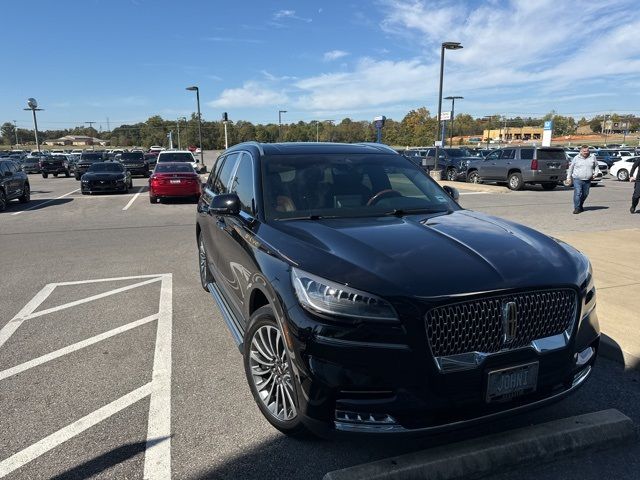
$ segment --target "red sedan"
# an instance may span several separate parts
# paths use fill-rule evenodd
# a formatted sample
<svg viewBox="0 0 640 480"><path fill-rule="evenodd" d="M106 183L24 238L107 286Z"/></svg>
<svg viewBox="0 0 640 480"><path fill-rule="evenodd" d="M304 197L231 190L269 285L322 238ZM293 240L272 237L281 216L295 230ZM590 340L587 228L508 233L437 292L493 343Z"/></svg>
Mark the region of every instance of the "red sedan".
<svg viewBox="0 0 640 480"><path fill-rule="evenodd" d="M163 198L188 197L194 198L197 202L201 193L201 183L199 175L195 172L191 165L183 162L179 163L165 163L157 164L152 175L149 177L149 199L152 204Z"/></svg>

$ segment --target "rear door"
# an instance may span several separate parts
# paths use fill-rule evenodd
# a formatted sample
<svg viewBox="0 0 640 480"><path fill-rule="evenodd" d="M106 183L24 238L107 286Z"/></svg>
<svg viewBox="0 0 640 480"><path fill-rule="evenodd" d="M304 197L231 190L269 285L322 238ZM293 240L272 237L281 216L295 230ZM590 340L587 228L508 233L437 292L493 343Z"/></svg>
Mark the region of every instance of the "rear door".
<svg viewBox="0 0 640 480"><path fill-rule="evenodd" d="M6 194L7 200L14 198L14 191L13 180L8 166L9 162L7 161L0 161L0 186L2 186Z"/></svg>
<svg viewBox="0 0 640 480"><path fill-rule="evenodd" d="M479 174L482 179L491 180L495 178L496 173L500 160L501 150L495 150L487 155L481 163L479 164L478 169Z"/></svg>
<svg viewBox="0 0 640 480"><path fill-rule="evenodd" d="M564 174L564 169L567 162L565 153L563 149L550 147L548 148L538 148L536 151L536 157L538 165L538 170L542 172L543 174L556 175Z"/></svg>

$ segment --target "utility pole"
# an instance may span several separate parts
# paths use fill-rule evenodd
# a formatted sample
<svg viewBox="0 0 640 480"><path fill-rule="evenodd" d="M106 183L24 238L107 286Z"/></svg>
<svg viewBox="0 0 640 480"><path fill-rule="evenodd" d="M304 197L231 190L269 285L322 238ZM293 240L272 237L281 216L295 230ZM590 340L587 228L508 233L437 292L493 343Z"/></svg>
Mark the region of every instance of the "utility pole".
<svg viewBox="0 0 640 480"><path fill-rule="evenodd" d="M44 109L38 108L38 102L33 98L29 98L27 101L28 108L23 109L26 110L31 110L33 115L34 127L35 139L36 143L37 151L40 152L40 146L38 136L38 131L36 115L36 111L40 111Z"/></svg>
<svg viewBox="0 0 640 480"><path fill-rule="evenodd" d="M278 125L278 141L281 141L281 132L282 118L282 114L288 112L285 110L279 110L278 113L278 120L279 118Z"/></svg>
<svg viewBox="0 0 640 480"><path fill-rule="evenodd" d="M110 124L109 117L106 117L107 129L107 131L110 131Z"/></svg>
<svg viewBox="0 0 640 480"><path fill-rule="evenodd" d="M178 149L181 150L180 132L179 121L179 117L176 121L177 131L177 137L178 145Z"/></svg>
<svg viewBox="0 0 640 480"><path fill-rule="evenodd" d="M17 123L16 120L13 120L14 128L15 137L16 147L19 144L18 137Z"/></svg>

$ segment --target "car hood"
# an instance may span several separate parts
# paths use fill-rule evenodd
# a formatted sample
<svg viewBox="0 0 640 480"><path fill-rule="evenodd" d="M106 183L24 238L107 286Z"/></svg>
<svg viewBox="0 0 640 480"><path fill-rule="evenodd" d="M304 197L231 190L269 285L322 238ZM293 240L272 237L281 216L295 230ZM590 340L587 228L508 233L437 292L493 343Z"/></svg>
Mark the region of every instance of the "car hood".
<svg viewBox="0 0 640 480"><path fill-rule="evenodd" d="M86 172L82 178L86 180L110 180L122 178L125 174L122 172Z"/></svg>
<svg viewBox="0 0 640 480"><path fill-rule="evenodd" d="M466 210L451 213L429 216L415 215L401 218L389 217L313 220L273 221L262 238L292 264L311 273L370 292L389 295L429 297L517 288L529 288L554 285L579 285L586 275L588 264L585 257L571 247L529 228L494 217Z"/></svg>

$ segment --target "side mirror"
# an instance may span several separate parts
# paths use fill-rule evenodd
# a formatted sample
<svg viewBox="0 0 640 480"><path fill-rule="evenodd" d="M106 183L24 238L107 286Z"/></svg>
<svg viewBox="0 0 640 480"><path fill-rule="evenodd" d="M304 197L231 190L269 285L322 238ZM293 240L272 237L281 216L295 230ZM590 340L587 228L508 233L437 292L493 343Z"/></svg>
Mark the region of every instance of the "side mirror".
<svg viewBox="0 0 640 480"><path fill-rule="evenodd" d="M443 188L448 195L455 201L457 202L459 198L459 192L456 188L446 185L447 186L443 186Z"/></svg>
<svg viewBox="0 0 640 480"><path fill-rule="evenodd" d="M213 197L212 201L209 207L209 212L213 214L226 215L238 215L240 211L240 201L238 197L235 193L230 194L223 194Z"/></svg>

